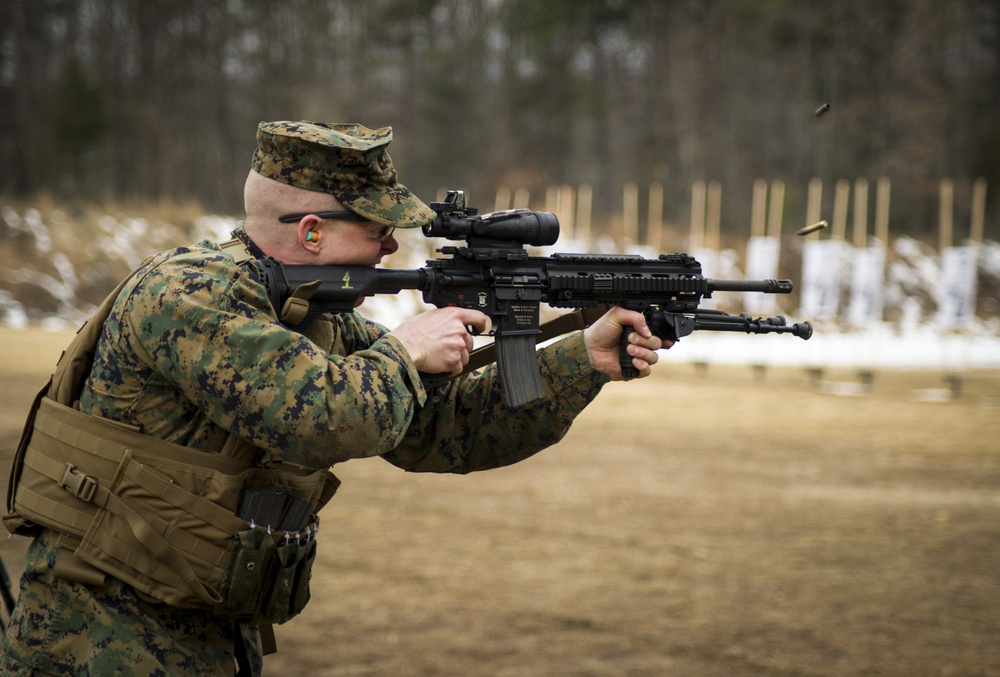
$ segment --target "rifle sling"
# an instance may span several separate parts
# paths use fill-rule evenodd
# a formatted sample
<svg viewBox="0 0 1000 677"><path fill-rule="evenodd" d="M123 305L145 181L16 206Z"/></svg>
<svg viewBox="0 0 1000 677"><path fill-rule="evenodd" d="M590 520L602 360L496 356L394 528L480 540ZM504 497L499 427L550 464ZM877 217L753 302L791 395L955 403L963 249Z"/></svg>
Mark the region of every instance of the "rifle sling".
<svg viewBox="0 0 1000 677"><path fill-rule="evenodd" d="M590 326L609 309L605 306L596 306L598 307L580 309L559 316L540 325L539 332L535 337L535 345L574 331L582 330ZM461 374L466 374L486 366L496 361L496 350L495 342L477 348L470 353L470 359Z"/></svg>

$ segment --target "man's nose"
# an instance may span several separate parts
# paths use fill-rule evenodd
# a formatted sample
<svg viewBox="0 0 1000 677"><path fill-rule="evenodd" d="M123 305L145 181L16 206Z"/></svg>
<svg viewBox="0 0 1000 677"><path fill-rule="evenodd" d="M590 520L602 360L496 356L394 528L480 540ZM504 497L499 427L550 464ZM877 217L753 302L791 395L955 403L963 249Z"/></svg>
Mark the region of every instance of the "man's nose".
<svg viewBox="0 0 1000 677"><path fill-rule="evenodd" d="M399 249L399 243L393 235L391 235L382 242L381 250L387 255L391 254L395 252Z"/></svg>

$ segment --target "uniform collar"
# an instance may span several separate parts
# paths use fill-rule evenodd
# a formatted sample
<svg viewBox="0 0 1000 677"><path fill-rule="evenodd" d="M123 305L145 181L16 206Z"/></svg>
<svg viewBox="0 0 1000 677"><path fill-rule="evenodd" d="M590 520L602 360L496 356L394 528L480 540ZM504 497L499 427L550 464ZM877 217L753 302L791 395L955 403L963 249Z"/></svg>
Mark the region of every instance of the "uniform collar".
<svg viewBox="0 0 1000 677"><path fill-rule="evenodd" d="M256 259L265 259L267 256L244 230L242 221L240 221L236 230L232 231L232 236L238 239L246 246L249 253Z"/></svg>

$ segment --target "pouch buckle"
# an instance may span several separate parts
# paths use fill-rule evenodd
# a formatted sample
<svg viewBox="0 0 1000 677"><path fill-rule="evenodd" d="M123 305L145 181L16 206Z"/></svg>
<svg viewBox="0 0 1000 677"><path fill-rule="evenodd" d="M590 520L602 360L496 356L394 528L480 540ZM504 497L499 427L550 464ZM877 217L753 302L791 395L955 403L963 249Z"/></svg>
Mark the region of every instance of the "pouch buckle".
<svg viewBox="0 0 1000 677"><path fill-rule="evenodd" d="M61 480L59 485L77 498L84 501L89 502L94 498L98 485L96 479L92 476L78 472L73 464L67 463L67 467Z"/></svg>

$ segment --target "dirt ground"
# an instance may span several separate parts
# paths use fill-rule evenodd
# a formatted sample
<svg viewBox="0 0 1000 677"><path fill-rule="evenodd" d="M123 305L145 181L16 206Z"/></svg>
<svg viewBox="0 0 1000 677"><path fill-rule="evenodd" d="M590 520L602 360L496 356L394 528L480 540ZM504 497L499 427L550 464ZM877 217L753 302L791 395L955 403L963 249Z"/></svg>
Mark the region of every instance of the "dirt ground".
<svg viewBox="0 0 1000 677"><path fill-rule="evenodd" d="M345 484L324 514L311 603L303 615L277 629L279 653L266 659L266 674L350 676L722 676L1000 675L1000 372L966 371L960 397L940 402L948 387L940 372L879 372L869 395L836 396L828 391L854 392L855 375L846 371L814 377L796 369L697 368L675 363L667 352L656 375L640 382L610 385L560 445L513 467L466 477L408 475L377 459L351 462L335 470ZM66 341L66 335L0 331L3 386L0 392L0 478L6 488L8 463L27 405ZM4 562L16 578L24 542L0 539Z"/></svg>

